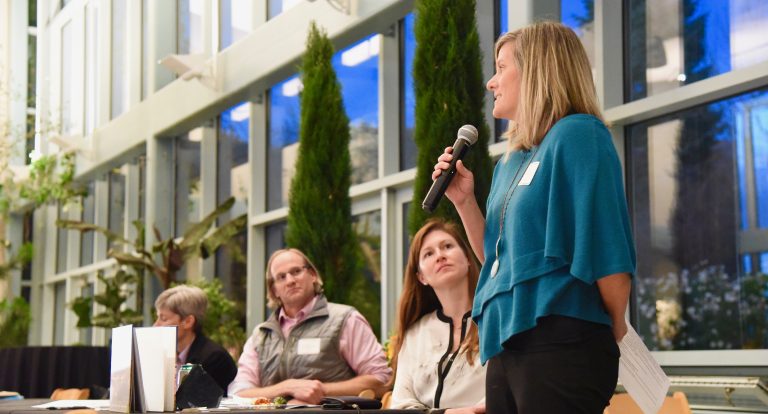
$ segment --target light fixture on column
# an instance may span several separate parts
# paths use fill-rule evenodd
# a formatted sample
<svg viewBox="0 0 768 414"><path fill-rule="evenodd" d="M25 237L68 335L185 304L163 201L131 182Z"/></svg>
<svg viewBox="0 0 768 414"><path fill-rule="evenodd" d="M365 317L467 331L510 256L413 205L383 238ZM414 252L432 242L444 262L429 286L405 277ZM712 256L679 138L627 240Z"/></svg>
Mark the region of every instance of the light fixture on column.
<svg viewBox="0 0 768 414"><path fill-rule="evenodd" d="M193 79L197 79L206 86L215 91L217 90L215 70L213 61L206 61L208 55L202 54L170 54L159 61L159 64L165 67L175 73L182 79L186 81Z"/></svg>
<svg viewBox="0 0 768 414"><path fill-rule="evenodd" d="M328 4L338 11L348 15L351 15L353 11L354 5L353 3L357 0L325 0ZM316 0L307 0L310 2L314 2Z"/></svg>
<svg viewBox="0 0 768 414"><path fill-rule="evenodd" d="M80 135L73 135L64 137L58 134L53 134L48 137L48 141L58 146L63 153L76 153L93 162L93 151L85 138Z"/></svg>

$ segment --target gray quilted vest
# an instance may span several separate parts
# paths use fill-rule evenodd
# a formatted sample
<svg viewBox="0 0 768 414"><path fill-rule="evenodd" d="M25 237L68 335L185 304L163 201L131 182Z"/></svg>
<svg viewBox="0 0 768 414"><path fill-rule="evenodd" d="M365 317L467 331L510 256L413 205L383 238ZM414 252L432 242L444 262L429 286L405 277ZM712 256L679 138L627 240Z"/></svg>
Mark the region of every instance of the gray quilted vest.
<svg viewBox="0 0 768 414"><path fill-rule="evenodd" d="M287 379L314 379L323 382L335 382L354 378L356 374L341 355L339 345L341 331L345 321L354 310L351 306L329 303L323 295L319 295L314 308L305 319L293 327L287 339L283 336L277 317L279 312L275 310L268 320L256 327L258 336L255 344L260 366L261 387L272 385Z"/></svg>

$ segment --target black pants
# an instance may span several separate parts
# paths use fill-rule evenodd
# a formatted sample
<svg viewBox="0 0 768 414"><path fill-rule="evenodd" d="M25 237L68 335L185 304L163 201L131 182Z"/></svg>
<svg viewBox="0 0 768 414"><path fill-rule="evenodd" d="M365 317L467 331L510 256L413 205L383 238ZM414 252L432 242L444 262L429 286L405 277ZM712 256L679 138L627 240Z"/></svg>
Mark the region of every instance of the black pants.
<svg viewBox="0 0 768 414"><path fill-rule="evenodd" d="M577 413L592 414L602 414L614 391L617 383L619 351L610 327L563 316L550 316L539 319L537 327L514 336L504 344L503 352L489 360L486 375L486 406L488 414L573 414Z"/></svg>

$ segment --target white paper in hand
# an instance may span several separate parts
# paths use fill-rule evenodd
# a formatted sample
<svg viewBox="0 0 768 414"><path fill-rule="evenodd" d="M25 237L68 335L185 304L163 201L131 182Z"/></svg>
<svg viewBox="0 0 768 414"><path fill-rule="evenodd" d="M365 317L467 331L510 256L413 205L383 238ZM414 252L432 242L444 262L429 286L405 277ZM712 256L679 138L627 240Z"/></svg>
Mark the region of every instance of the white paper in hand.
<svg viewBox="0 0 768 414"><path fill-rule="evenodd" d="M618 344L620 349L621 355L619 363L619 380L632 398L645 414L658 414L670 385L670 381L632 326L628 326L628 332Z"/></svg>

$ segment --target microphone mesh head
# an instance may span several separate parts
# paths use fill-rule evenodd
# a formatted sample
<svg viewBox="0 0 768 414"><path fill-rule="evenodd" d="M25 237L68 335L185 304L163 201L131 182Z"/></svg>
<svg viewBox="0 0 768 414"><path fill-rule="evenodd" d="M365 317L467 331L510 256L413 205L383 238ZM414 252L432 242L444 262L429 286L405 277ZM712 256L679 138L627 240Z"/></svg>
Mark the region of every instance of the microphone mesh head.
<svg viewBox="0 0 768 414"><path fill-rule="evenodd" d="M478 137L478 130L472 125L468 124L463 126L459 129L457 134L459 138L466 140L471 146L477 141Z"/></svg>

